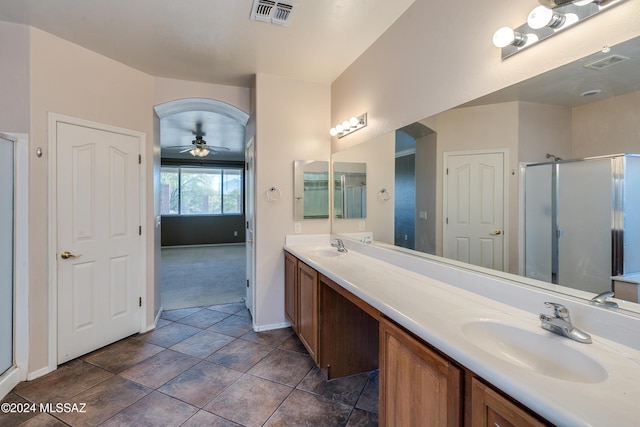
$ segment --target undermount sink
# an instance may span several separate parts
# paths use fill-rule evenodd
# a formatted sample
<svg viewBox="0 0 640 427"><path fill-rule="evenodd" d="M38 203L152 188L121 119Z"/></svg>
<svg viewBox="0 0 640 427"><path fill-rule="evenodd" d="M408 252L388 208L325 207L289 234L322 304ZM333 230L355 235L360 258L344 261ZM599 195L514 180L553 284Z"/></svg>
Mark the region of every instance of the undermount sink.
<svg viewBox="0 0 640 427"><path fill-rule="evenodd" d="M326 257L333 257L340 256L344 254L344 252L340 252L336 249L323 248L319 249L315 249L309 252L310 255L314 255Z"/></svg>
<svg viewBox="0 0 640 427"><path fill-rule="evenodd" d="M564 343L562 337L556 336L549 336L544 332L539 334L519 327L487 319L467 322L461 326L462 333L471 343L494 356L521 368L554 378L572 382L585 383L596 383L604 381L608 377L608 373L600 363L584 353Z"/></svg>

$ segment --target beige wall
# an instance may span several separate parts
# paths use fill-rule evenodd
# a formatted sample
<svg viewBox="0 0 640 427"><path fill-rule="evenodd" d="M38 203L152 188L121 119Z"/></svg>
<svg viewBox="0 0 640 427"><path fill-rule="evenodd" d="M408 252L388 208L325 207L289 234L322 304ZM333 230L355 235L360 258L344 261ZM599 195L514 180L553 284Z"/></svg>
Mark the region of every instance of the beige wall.
<svg viewBox="0 0 640 427"><path fill-rule="evenodd" d="M0 85L0 131L19 133L29 133L30 98L29 71L30 66L29 49L29 27L0 21L0 41L6 41L0 43L1 72Z"/></svg>
<svg viewBox="0 0 640 427"><path fill-rule="evenodd" d="M285 324L284 309L284 264L282 247L287 234L294 234L293 164L295 160L329 160L330 154L329 120L330 98L330 86L303 82L266 74L257 74L256 79L256 138L255 142L256 204L256 220L255 237L256 269L254 325L259 329L266 329ZM329 219L301 220L303 234L330 233ZM270 201L266 196L266 191L273 186L280 190L280 201Z"/></svg>
<svg viewBox="0 0 640 427"><path fill-rule="evenodd" d="M366 144L362 144L341 152L333 156L333 161L348 162L366 162L367 184L366 194L367 206L367 213L365 219L334 219L332 229L333 233L352 233L360 231L360 223L364 222L366 231L373 231L373 240L394 245L394 210L395 150L395 133L391 132L373 139ZM392 198L388 200L383 200L377 196L382 188L390 191Z"/></svg>
<svg viewBox="0 0 640 427"><path fill-rule="evenodd" d="M440 112L597 51L604 45L612 45L640 34L640 1L627 1L603 13L503 61L500 57L500 51L492 45L491 38L497 28L507 25L516 27L524 23L530 10L539 4L536 0L488 0L480 2L457 0L438 2L427 0L416 0L414 4L362 55L332 84L331 122L336 123L343 118L368 112L369 126L340 140L333 138L333 151L335 152Z"/></svg>
<svg viewBox="0 0 640 427"><path fill-rule="evenodd" d="M573 158L580 158L611 154L626 153L640 153L640 91L585 105L573 109Z"/></svg>
<svg viewBox="0 0 640 427"><path fill-rule="evenodd" d="M147 189L146 198L146 249L148 257L146 265L147 283L145 296L147 301L146 324L151 327L160 304L159 293L160 230L156 228L154 219L159 212L157 192L159 185L159 122L153 111L154 105L172 100L191 97L217 99L247 111L250 107L250 89L197 83L153 77L39 30L29 28L30 43L27 47L31 64L31 102L30 153L35 153L35 147L43 147L46 155L38 159L34 154L30 158L30 277L30 373L47 367L48 285L47 219L41 213L47 211L48 155L48 111L106 124L140 131L146 133L145 173Z"/></svg>
<svg viewBox="0 0 640 427"><path fill-rule="evenodd" d="M332 138L332 152L336 153L474 99L585 56L601 49L603 45L611 45L627 40L640 34L637 18L640 14L640 1L628 1L618 5L595 17L505 60L500 59L500 51L492 45L491 38L497 28L507 25L516 27L524 23L530 10L539 4L536 0L488 0L481 2L462 0L435 2L428 0L416 0L414 4L363 54L332 84L331 123L336 123L346 117L368 112L368 127L341 139ZM510 236L517 236L517 176L510 175ZM518 151L518 124L510 131L514 139L503 146L510 149L510 167L517 171ZM436 231L439 252L441 248L442 212L438 212ZM517 268L515 245L510 240L510 270ZM438 147L441 147L441 129L438 129ZM525 149L527 157L537 150ZM438 116L438 128L442 117ZM443 176L438 169L438 178Z"/></svg>
<svg viewBox="0 0 640 427"><path fill-rule="evenodd" d="M163 103L180 99L191 98L205 98L225 102L249 114L251 108L250 89L242 87L220 85L188 81L167 78L155 77L154 82L153 104L158 105Z"/></svg>
<svg viewBox="0 0 640 427"><path fill-rule="evenodd" d="M48 113L51 112L143 132L152 138L152 79L145 74L32 27L30 31L31 89L31 116L29 162L29 250L30 254L29 325L29 371L33 372L45 368L48 363L48 266L49 261L47 216L48 206L48 183L51 178L48 172ZM148 190L146 197L146 252L153 260L154 239L153 226L153 192ZM152 139L147 139L145 158L149 160L145 163L147 188L151 190L153 169L153 148ZM148 301L153 301L154 268L152 262L147 262L147 277ZM153 304L148 304L147 323L153 322ZM45 155L40 159L35 156L36 147L43 147Z"/></svg>

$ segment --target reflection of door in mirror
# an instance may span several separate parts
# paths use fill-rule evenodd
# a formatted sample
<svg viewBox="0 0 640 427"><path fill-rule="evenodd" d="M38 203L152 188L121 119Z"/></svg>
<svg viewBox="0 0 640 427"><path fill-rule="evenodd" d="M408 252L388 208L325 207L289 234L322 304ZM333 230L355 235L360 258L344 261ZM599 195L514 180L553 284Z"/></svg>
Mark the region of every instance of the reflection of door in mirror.
<svg viewBox="0 0 640 427"><path fill-rule="evenodd" d="M334 162L333 180L334 184L333 192L334 206L334 218L366 218L366 163Z"/></svg>
<svg viewBox="0 0 640 427"><path fill-rule="evenodd" d="M329 218L329 180L328 161L309 161L299 160L294 162L294 220L326 218Z"/></svg>
<svg viewBox="0 0 640 427"><path fill-rule="evenodd" d="M444 183L444 207L443 252L445 257L468 263L501 271L506 270L504 228L505 188L505 171L506 152L453 153L449 152L444 155L445 176Z"/></svg>

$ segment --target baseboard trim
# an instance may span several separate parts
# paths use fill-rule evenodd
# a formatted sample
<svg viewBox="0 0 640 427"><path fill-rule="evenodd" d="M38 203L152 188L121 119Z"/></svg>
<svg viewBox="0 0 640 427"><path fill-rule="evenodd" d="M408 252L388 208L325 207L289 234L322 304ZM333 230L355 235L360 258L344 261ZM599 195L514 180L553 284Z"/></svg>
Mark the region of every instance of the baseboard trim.
<svg viewBox="0 0 640 427"><path fill-rule="evenodd" d="M272 330L285 328L291 326L289 322L282 322L282 323L266 325L253 325L253 330L256 332L260 332Z"/></svg>
<svg viewBox="0 0 640 427"><path fill-rule="evenodd" d="M49 369L49 367L44 367L40 369L32 372L27 375L27 380L29 381L34 380L49 373L54 371L56 369Z"/></svg>
<svg viewBox="0 0 640 427"><path fill-rule="evenodd" d="M163 311L163 307L161 306L156 315L154 319L154 320L153 324L149 325L146 326L145 330L144 330L139 333L145 333L155 329L160 319L160 317Z"/></svg>
<svg viewBox="0 0 640 427"><path fill-rule="evenodd" d="M4 374L0 378L0 400L3 400L20 381L20 372L19 368L14 365Z"/></svg>

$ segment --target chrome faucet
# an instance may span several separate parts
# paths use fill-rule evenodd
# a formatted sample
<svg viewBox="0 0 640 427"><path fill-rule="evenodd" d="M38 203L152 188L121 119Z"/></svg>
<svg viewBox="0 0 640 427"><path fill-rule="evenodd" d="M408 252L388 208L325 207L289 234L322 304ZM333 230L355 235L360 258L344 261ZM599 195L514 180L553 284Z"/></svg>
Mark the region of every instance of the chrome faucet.
<svg viewBox="0 0 640 427"><path fill-rule="evenodd" d="M349 251L344 247L344 244L342 240L340 239L336 239L336 242L331 244L332 247L336 247L339 253L340 252L345 253Z"/></svg>
<svg viewBox="0 0 640 427"><path fill-rule="evenodd" d="M618 307L617 303L608 299L614 296L614 292L610 291L606 291L597 295L590 300L592 304L598 306L614 308Z"/></svg>
<svg viewBox="0 0 640 427"><path fill-rule="evenodd" d="M560 304L551 302L544 302L545 306L553 309L554 314L551 316L543 313L539 315L541 322L541 327L546 330L571 339L581 343L591 343L592 341L590 335L578 329L572 325L568 309L564 306Z"/></svg>

